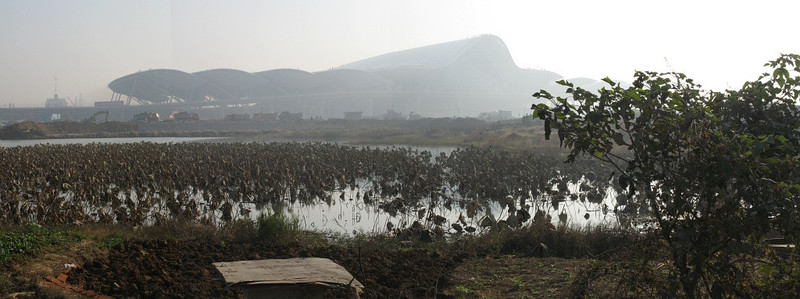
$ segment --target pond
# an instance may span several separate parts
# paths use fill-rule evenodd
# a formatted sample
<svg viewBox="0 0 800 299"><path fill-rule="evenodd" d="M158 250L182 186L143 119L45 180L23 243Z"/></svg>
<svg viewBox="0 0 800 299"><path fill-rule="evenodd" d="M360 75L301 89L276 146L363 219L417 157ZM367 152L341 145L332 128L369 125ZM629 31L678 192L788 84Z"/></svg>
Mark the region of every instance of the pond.
<svg viewBox="0 0 800 299"><path fill-rule="evenodd" d="M432 226L433 216L444 216L446 225L445 231L452 234L459 233L451 224L457 223L476 228L478 234L484 230L481 226L482 220L488 218L495 221L509 218L509 209L496 201L487 201L482 204L477 217L466 217L468 208L456 205L449 209L441 202L433 204L429 198L419 204L406 213L389 213L376 206L367 205L355 199L358 189L332 193L335 198L344 193L344 199L333 200L330 205L322 203L309 205L300 203L264 207L256 212L271 214L278 210L282 212L284 216L297 218L301 227L310 230L349 234L353 232L371 234L387 233L387 226L390 222L395 227L407 227L415 221L419 221L426 227ZM554 225L559 225L562 218L566 219L563 224L571 227L614 226L618 224L614 211L606 210L616 205L616 192L609 190L601 203L582 202L577 200L564 202L557 210L546 204L547 199L530 200L526 203L530 206L529 213L534 214L539 210L547 214ZM259 215L252 214L253 219ZM578 184L572 184L574 189Z"/></svg>
<svg viewBox="0 0 800 299"><path fill-rule="evenodd" d="M238 218L255 218L260 214L280 213L297 218L303 229L341 233L386 233L391 227L404 228L418 222L424 226L453 234L469 229L479 234L487 226L504 223L514 226L530 221L531 215L547 216L555 224L561 223L574 226L599 225L617 225L614 211L616 194L608 184L593 178L590 165L571 166L533 153L508 153L490 149L446 147L376 146L357 146L320 143L220 143L218 138L114 138L110 139L38 140L29 144L50 144L52 147L31 147L7 146L0 157L8 167L2 175L8 186L0 195L10 209L3 213L17 214L5 219L27 219L31 221L75 221L126 222L151 224L161 219L184 217L220 224Z"/></svg>

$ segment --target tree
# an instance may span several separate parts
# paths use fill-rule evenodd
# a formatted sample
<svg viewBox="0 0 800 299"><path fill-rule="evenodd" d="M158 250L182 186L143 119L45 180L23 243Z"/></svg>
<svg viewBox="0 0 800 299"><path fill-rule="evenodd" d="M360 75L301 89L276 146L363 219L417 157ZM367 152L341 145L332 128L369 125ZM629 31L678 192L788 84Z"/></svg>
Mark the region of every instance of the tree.
<svg viewBox="0 0 800 299"><path fill-rule="evenodd" d="M772 71L744 84L741 89L722 92L705 91L682 73L636 72L632 86L625 87L607 78L602 79L611 86L592 93L563 80L556 83L566 87L566 97L556 97L544 90L535 93L533 97L549 100L550 104L533 105L533 117L543 119L547 140L554 128L562 145L571 151L566 162L572 162L578 155L588 154L613 166L612 178L617 182L624 196L618 199L618 211L646 211L650 226L669 252L672 268L670 272L671 290L681 290L686 297L694 297L703 293L712 297L742 293L741 270L730 258L741 253L741 244L762 245L765 233L771 229L781 230L788 240L797 240L797 226L800 221L798 198L800 194L800 117L797 106L800 93L800 55L784 55L766 64Z"/></svg>

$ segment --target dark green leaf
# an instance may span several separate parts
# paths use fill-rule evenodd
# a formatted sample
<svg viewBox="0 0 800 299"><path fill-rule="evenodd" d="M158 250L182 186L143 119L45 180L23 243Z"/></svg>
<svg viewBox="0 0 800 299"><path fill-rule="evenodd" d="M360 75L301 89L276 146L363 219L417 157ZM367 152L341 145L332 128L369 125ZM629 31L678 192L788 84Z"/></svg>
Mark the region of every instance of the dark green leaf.
<svg viewBox="0 0 800 299"><path fill-rule="evenodd" d="M617 132L612 135L612 137L617 145L621 146L626 145L628 145L625 141L622 133Z"/></svg>

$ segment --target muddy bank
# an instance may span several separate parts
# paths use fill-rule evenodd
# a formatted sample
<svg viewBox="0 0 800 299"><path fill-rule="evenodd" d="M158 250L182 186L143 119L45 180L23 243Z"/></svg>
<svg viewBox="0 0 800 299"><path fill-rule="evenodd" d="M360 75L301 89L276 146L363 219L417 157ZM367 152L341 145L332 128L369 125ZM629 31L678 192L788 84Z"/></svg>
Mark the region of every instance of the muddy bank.
<svg viewBox="0 0 800 299"><path fill-rule="evenodd" d="M92 123L86 122L55 122L51 123L23 122L0 128L0 140L19 140L52 139L95 138L155 137L236 137L262 135L271 132L252 128L231 127L218 130L213 126L202 126L187 124L181 124L145 125L141 123L123 122Z"/></svg>
<svg viewBox="0 0 800 299"><path fill-rule="evenodd" d="M8 140L31 139L58 138L66 138L110 136L121 137L138 131L137 124L125 122L107 122L103 123L81 122L57 122L45 123L26 121L0 128L0 139Z"/></svg>
<svg viewBox="0 0 800 299"><path fill-rule="evenodd" d="M361 249L330 246L315 248L302 244L273 245L265 243L229 243L207 240L176 241L160 240L156 241L128 241L111 250L108 255L90 262L72 272L68 283L114 297L235 298L242 296L237 290L226 286L219 273L213 266L212 262L220 262L253 259L310 257L328 258L341 265L366 286L365 298L433 298L448 284L447 279L463 257L444 256L435 251L411 249L380 250L374 246ZM335 293L329 296L337 297Z"/></svg>
<svg viewBox="0 0 800 299"><path fill-rule="evenodd" d="M444 119L423 119L411 121L361 120L357 121L345 120L307 120L285 121L221 121L213 120L191 121L133 122L35 122L29 121L17 123L0 128L0 139L10 140L29 139L134 137L196 137L278 135L285 137L295 136L309 138L326 139L351 138L355 136L371 137L404 134L411 132L461 134L495 128L501 123L489 123L474 119ZM508 123L520 124L519 120Z"/></svg>

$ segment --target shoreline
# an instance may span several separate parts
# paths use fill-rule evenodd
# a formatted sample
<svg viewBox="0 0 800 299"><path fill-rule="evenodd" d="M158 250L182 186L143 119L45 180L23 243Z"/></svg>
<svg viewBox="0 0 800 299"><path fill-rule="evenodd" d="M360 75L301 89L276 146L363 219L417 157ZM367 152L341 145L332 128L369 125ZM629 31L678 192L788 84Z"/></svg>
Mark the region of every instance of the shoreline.
<svg viewBox="0 0 800 299"><path fill-rule="evenodd" d="M514 149L546 149L550 151L561 151L557 142L545 142L540 123L528 119L499 122L487 122L471 119L423 119L410 121L379 121L371 120L355 121L335 120L306 122L300 125L290 123L252 122L221 122L217 121L150 123L79 123L75 122L47 123L24 122L0 128L0 140L30 140L53 139L98 138L196 137L225 138L220 142L269 142L277 140L287 141L334 142L363 145L461 146L478 146Z"/></svg>

